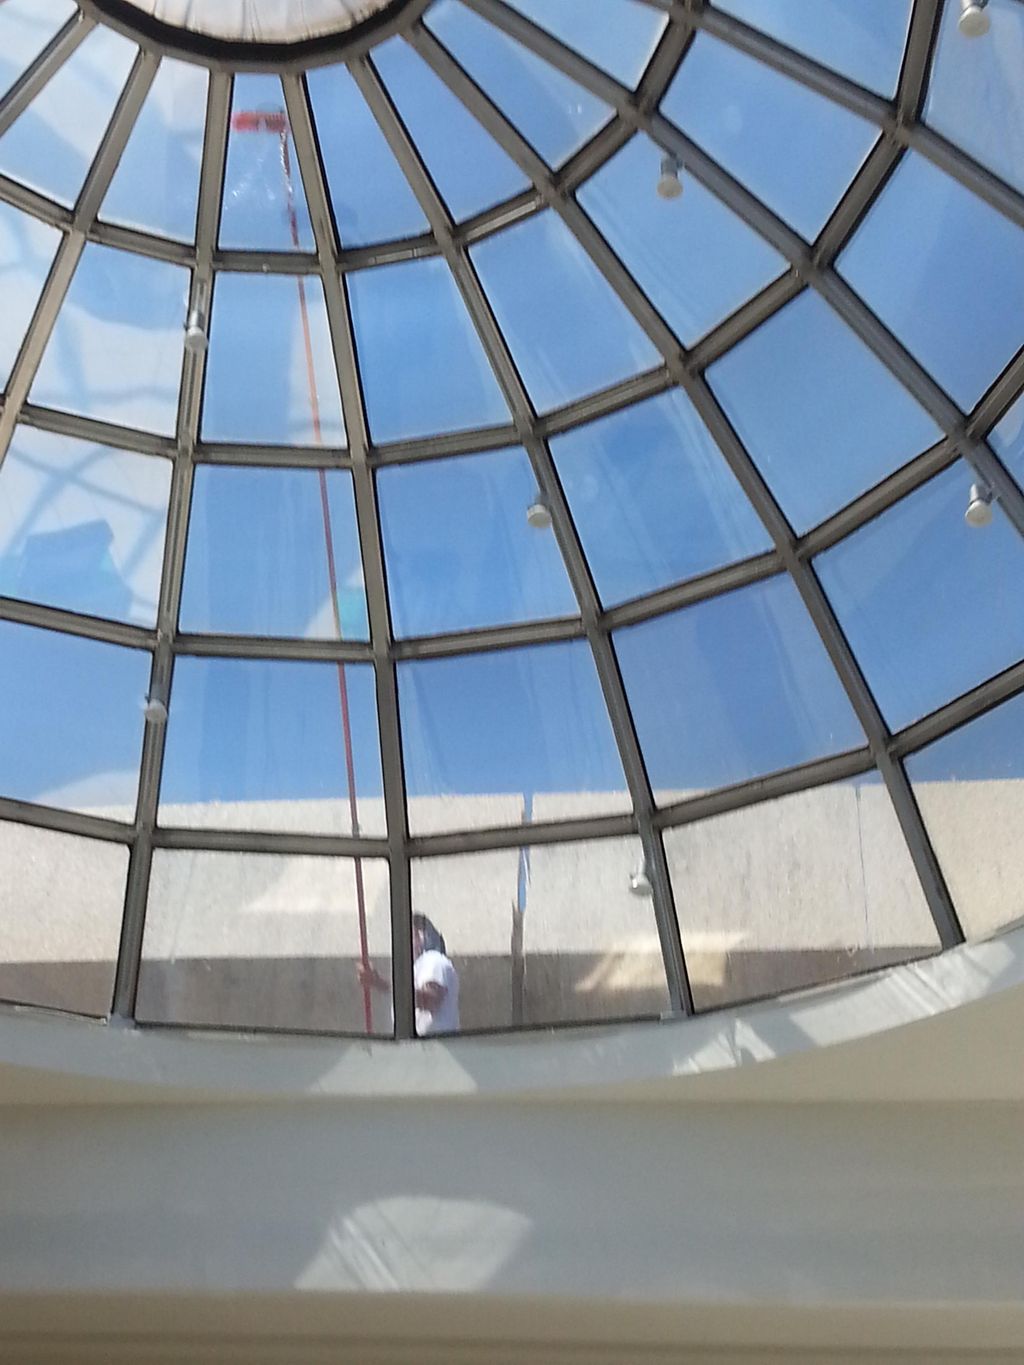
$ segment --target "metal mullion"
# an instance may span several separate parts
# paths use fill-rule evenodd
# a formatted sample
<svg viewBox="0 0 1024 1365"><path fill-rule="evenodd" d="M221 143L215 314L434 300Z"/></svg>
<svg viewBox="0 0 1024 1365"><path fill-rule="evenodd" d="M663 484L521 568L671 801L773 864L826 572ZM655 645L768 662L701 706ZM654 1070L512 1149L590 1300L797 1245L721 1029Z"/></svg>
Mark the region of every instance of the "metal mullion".
<svg viewBox="0 0 1024 1365"><path fill-rule="evenodd" d="M342 247L337 255L337 267L342 273L405 261L431 257L439 254L439 247L427 233L414 237L392 240L374 245Z"/></svg>
<svg viewBox="0 0 1024 1365"><path fill-rule="evenodd" d="M903 125L917 118L924 102L934 49L937 40L944 0L914 0L908 32L907 42L897 88L896 103L897 123Z"/></svg>
<svg viewBox="0 0 1024 1365"><path fill-rule="evenodd" d="M85 245L85 241L158 65L156 57L140 52L136 58L75 205L70 226L56 254L8 381L3 410L0 414L0 466L4 460L22 405L26 399Z"/></svg>
<svg viewBox="0 0 1024 1365"><path fill-rule="evenodd" d="M416 1036L413 990L411 874L408 853L408 822L398 700L397 671L391 648L391 631L382 540L373 473L369 457L369 438L358 372L358 365L350 307L340 272L332 217L305 85L299 77L285 76L283 83L286 105L320 262L329 324L352 464L356 515L362 556L375 674L390 874L393 1004L395 1036L402 1039Z"/></svg>
<svg viewBox="0 0 1024 1365"><path fill-rule="evenodd" d="M544 203L534 190L529 189L452 226L453 239L464 246L484 239L513 225L527 220L543 209ZM436 247L435 254L440 254L440 247Z"/></svg>
<svg viewBox="0 0 1024 1365"><path fill-rule="evenodd" d="M392 442L370 448L370 457L373 464L382 466L443 458L453 455L476 453L509 448L519 444L519 434L511 421L507 426L472 429L430 437L416 438Z"/></svg>
<svg viewBox="0 0 1024 1365"><path fill-rule="evenodd" d="M72 211L63 205L59 204L27 186L0 174L0 201L25 212L48 225L65 230L70 229L72 218Z"/></svg>
<svg viewBox="0 0 1024 1365"><path fill-rule="evenodd" d="M920 720L912 723L894 735L890 747L895 756L904 758L916 752L1021 693L1024 689L1024 662L1019 662Z"/></svg>
<svg viewBox="0 0 1024 1365"><path fill-rule="evenodd" d="M111 842L130 844L134 828L128 823L120 822L108 817L102 817L55 807L49 807L8 797L0 797L0 820L52 831Z"/></svg>
<svg viewBox="0 0 1024 1365"><path fill-rule="evenodd" d="M195 248L185 242L98 219L88 234L89 240L154 259L164 261L191 269L195 264Z"/></svg>
<svg viewBox="0 0 1024 1365"><path fill-rule="evenodd" d="M1022 348L972 411L967 420L967 434L973 438L986 437L1024 393L1024 348Z"/></svg>
<svg viewBox="0 0 1024 1365"><path fill-rule="evenodd" d="M156 634L144 627L78 613L57 607L20 599L0 596L0 619L73 636L136 649L152 649Z"/></svg>
<svg viewBox="0 0 1024 1365"><path fill-rule="evenodd" d="M175 655L182 656L271 660L275 659L372 664L373 658L370 643L349 640L284 638L188 633L178 633L175 640Z"/></svg>
<svg viewBox="0 0 1024 1365"><path fill-rule="evenodd" d="M151 673L150 695L167 702L170 688L193 478L193 450L198 434L206 353L184 351L176 423L177 451L173 466L158 608L158 632ZM134 1013L141 958L167 726L157 717L148 717L145 725L135 823L136 835L131 853L113 996L112 1014L126 1019ZM214 73L209 80L197 216L196 256L188 307L206 317L211 293L212 261L220 214L229 120L230 79Z"/></svg>
<svg viewBox="0 0 1024 1365"><path fill-rule="evenodd" d="M139 429L124 427L97 419L25 402L21 408L18 419L20 423L37 429L156 458L173 458L176 447L175 439Z"/></svg>
<svg viewBox="0 0 1024 1365"><path fill-rule="evenodd" d="M552 517L553 526L579 606L636 815L654 894L655 911L673 1010L692 1012L692 1003L663 848L651 822L653 799L610 637L598 625L600 606L549 449L535 434L535 418L531 402L468 255L452 239L448 214L415 148L371 65L362 61L352 72L412 187L443 251L486 355L513 414L515 423Z"/></svg>
<svg viewBox="0 0 1024 1365"><path fill-rule="evenodd" d="M201 828L162 826L152 831L152 847L167 850L186 850L254 854L387 859L389 849L386 838L375 838L253 829Z"/></svg>
<svg viewBox="0 0 1024 1365"><path fill-rule="evenodd" d="M886 186L902 155L901 148L893 138L883 134L876 142L819 234L814 244L814 259L821 266L830 265L853 235Z"/></svg>
<svg viewBox="0 0 1024 1365"><path fill-rule="evenodd" d="M572 193L576 188L598 172L634 137L634 128L615 115L581 148L554 172L554 179L562 193ZM418 32L428 32L421 28Z"/></svg>
<svg viewBox="0 0 1024 1365"><path fill-rule="evenodd" d="M637 820L633 814L581 817L518 825L446 832L413 837L410 841L410 857L425 858L504 849L612 838L636 837L638 832Z"/></svg>
<svg viewBox="0 0 1024 1365"><path fill-rule="evenodd" d="M549 620L488 627L428 637L410 637L396 640L393 645L393 656L399 660L407 660L459 656L466 654L498 651L545 643L561 642L585 638L584 626L578 617L562 617Z"/></svg>
<svg viewBox="0 0 1024 1365"><path fill-rule="evenodd" d="M689 366L697 373L702 372L797 297L806 287L796 272L790 269L755 294L702 338L687 354Z"/></svg>
<svg viewBox="0 0 1024 1365"><path fill-rule="evenodd" d="M969 156L950 142L923 124L915 124L900 131L900 138L909 148L921 155L952 179L1017 226L1024 227L1024 195Z"/></svg>
<svg viewBox="0 0 1024 1365"><path fill-rule="evenodd" d="M229 248L220 248L215 251L212 263L217 272L231 273L315 276L319 270L319 259L315 253L304 251L253 250Z"/></svg>
<svg viewBox="0 0 1024 1365"><path fill-rule="evenodd" d="M80 10L68 20L24 71L0 101L0 136L7 132L95 27L95 21L84 16Z"/></svg>
<svg viewBox="0 0 1024 1365"><path fill-rule="evenodd" d="M784 571L778 552L773 550L714 570L680 583L671 585L639 598L635 598L605 609L601 614L602 628L609 631L636 624L765 579Z"/></svg>
<svg viewBox="0 0 1024 1365"><path fill-rule="evenodd" d="M535 433L546 438L565 433L631 406L648 398L662 394L675 384L666 366L660 365L654 369L640 373L598 392L537 416L534 423Z"/></svg>
<svg viewBox="0 0 1024 1365"><path fill-rule="evenodd" d="M637 104L641 111L649 111L656 108L672 83L695 37L699 5L673 8L670 18L639 82L636 91Z"/></svg>
<svg viewBox="0 0 1024 1365"><path fill-rule="evenodd" d="M198 442L193 454L193 463L225 466L318 469L351 469L352 461L347 448L327 446L301 446L289 447L273 445L223 443L219 442Z"/></svg>
<svg viewBox="0 0 1024 1365"><path fill-rule="evenodd" d="M659 807L654 821L660 831L677 828L847 779L875 769L875 759L869 748L861 748L762 776L713 791L705 792Z"/></svg>

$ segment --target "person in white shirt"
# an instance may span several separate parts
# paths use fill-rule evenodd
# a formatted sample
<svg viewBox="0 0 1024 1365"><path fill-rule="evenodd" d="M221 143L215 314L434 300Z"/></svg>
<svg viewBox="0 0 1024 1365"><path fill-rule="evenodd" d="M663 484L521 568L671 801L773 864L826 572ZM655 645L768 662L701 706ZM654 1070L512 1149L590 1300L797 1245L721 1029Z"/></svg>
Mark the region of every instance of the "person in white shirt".
<svg viewBox="0 0 1024 1365"><path fill-rule="evenodd" d="M444 938L427 916L415 913L412 917L413 937L413 978L417 1037L456 1032L459 1028L459 981L457 972L448 955ZM392 983L369 963L360 963L356 969L360 984L388 994Z"/></svg>

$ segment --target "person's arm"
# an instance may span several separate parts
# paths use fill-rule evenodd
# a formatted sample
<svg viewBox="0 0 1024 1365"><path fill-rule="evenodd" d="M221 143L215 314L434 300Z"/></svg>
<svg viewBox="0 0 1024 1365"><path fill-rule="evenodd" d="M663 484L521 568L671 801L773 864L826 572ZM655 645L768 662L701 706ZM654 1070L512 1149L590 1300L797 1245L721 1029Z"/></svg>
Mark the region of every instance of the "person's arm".
<svg viewBox="0 0 1024 1365"><path fill-rule="evenodd" d="M361 986L367 986L381 993L391 993L391 981L381 974L369 961L357 963L357 976Z"/></svg>

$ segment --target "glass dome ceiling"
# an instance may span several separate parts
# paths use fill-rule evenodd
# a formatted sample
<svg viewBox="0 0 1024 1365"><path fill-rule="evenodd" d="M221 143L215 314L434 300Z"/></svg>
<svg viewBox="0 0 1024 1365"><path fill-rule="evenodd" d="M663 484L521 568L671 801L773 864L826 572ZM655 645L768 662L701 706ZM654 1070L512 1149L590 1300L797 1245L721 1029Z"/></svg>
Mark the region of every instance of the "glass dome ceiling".
<svg viewBox="0 0 1024 1365"><path fill-rule="evenodd" d="M415 1035L411 916L437 924L459 976L466 1031L678 1014L804 987L985 936L1023 915L1024 862L1024 3L989 0L983 37L959 33L960 0L444 0L408 5L379 38L272 71L172 55L153 37L131 41L87 0L0 0L0 998L155 1024ZM360 988L357 965L372 959L385 992ZM291 5L304 24L326 9Z"/></svg>

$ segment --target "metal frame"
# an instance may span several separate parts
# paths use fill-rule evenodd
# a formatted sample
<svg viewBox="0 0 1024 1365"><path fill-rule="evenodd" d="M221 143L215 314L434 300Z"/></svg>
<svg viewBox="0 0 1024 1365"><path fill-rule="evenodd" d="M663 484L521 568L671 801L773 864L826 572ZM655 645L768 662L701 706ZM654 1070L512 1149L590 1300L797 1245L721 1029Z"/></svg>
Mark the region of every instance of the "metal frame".
<svg viewBox="0 0 1024 1365"><path fill-rule="evenodd" d="M944 0L915 0L897 91L887 100L700 0L643 0L668 17L664 32L635 92L500 0L462 2L609 105L610 121L561 168L550 168L421 20L430 0L410 0L379 28L311 53L272 54L283 88L315 242L313 252L221 250L217 242L228 134L232 70L261 66L252 52L232 58L201 44L186 55L166 35L145 39L73 210L0 175L0 199L58 228L63 236L0 405L0 462L17 423L173 461L173 472L158 617L154 630L0 597L0 618L152 652L151 693L166 698L178 655L358 662L374 666L388 830L386 838L159 828L156 820L165 726L146 722L136 817L131 824L0 798L0 818L128 844L130 865L113 1006L115 1017L133 1017L153 849L207 849L388 858L391 875L396 1037L413 1036L410 859L529 844L640 835L648 865L674 1014L693 1010L661 831L878 768L886 784L944 947L963 936L903 768L902 758L1024 690L1021 663L898 733L890 733L810 565L813 557L855 531L961 457L992 487L1012 524L1024 535L1024 496L984 439L1024 390L1024 346L970 413L962 412L833 269L838 255L881 194L906 150L915 149L1016 225L1024 228L1024 197L920 122ZM30 404L27 395L84 247L90 240L185 265L193 272L189 305L207 310L218 271L309 274L322 280L349 445L345 447L246 446L203 441L200 430L204 356L184 355L175 437L163 437ZM612 631L781 573L792 576L868 739L862 748L656 809L612 643ZM631 796L633 813L412 837L408 830L397 694L398 662L585 638L594 657ZM944 438L803 536L797 537L707 385L705 370L807 288L817 291L937 422ZM392 635L374 477L375 468L514 446L523 446L548 505L580 611L572 617L396 641ZM348 469L352 475L370 622L368 642L182 634L177 623L194 467L201 463ZM547 440L679 386L687 393L772 538L771 551L607 608L599 601ZM878 126L878 141L815 241L806 241L659 112L661 100L698 32L706 32ZM645 133L781 253L789 268L689 349L683 347L574 197L576 190L639 132ZM550 412L536 413L469 257L470 245L544 210L556 212L662 357L657 367ZM511 413L508 425L374 445L367 427L345 277L350 272L439 254L449 266ZM172 51L211 66L195 244L181 243L98 219L100 205L162 57ZM338 57L345 60L426 216L430 231L408 239L348 248L338 240L302 69ZM525 174L530 188L460 223L454 220L368 55L371 43L396 31L403 36ZM0 136L60 68L114 0L79 0L81 12L60 30L0 102Z"/></svg>

